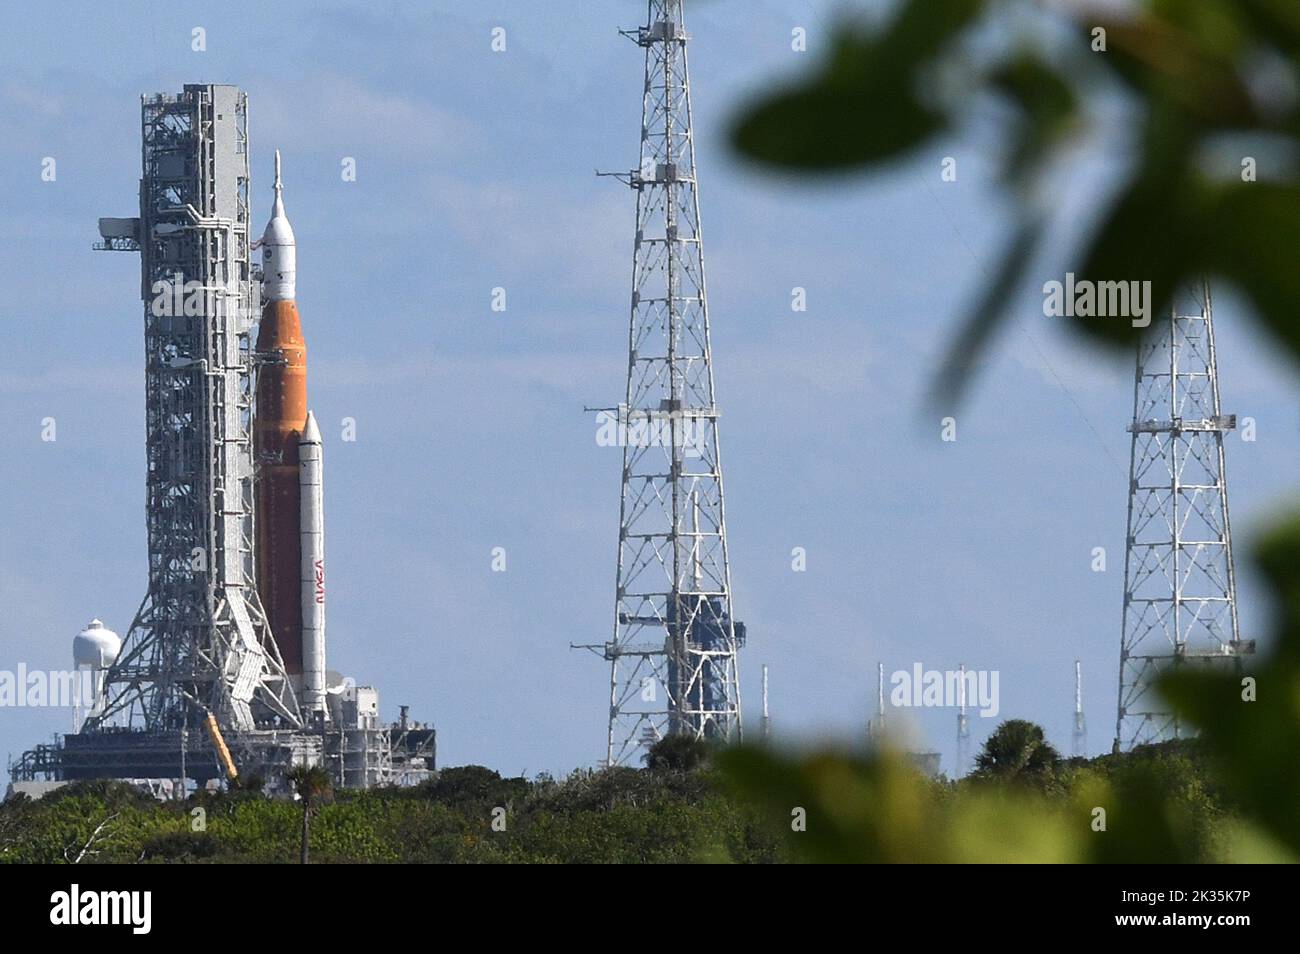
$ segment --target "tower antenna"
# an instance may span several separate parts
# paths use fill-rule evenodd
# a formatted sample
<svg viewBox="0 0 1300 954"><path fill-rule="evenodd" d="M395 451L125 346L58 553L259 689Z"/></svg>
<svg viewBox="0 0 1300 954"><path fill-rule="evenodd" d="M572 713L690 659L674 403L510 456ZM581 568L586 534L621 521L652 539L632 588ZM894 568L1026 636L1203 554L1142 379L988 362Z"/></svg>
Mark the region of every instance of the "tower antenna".
<svg viewBox="0 0 1300 954"><path fill-rule="evenodd" d="M1124 597L1115 750L1187 735L1187 729L1159 696L1154 682L1164 672L1187 665L1214 666L1229 660L1239 668L1243 656L1254 652L1254 640L1242 641L1239 634L1224 457L1224 435L1236 427L1236 416L1221 414L1210 288L1203 281L1174 304L1169 318L1139 343L1135 374L1131 451Z"/></svg>
<svg viewBox="0 0 1300 954"><path fill-rule="evenodd" d="M682 0L648 0L647 25L624 33L644 49L645 78L638 168L618 177L635 191L637 201L626 398L616 412L624 446L615 617L611 641L603 645L581 647L598 651L610 664L610 700L605 765L625 765L643 748L668 735L736 741L742 734L737 652L745 639L745 625L734 620L701 235Z"/></svg>

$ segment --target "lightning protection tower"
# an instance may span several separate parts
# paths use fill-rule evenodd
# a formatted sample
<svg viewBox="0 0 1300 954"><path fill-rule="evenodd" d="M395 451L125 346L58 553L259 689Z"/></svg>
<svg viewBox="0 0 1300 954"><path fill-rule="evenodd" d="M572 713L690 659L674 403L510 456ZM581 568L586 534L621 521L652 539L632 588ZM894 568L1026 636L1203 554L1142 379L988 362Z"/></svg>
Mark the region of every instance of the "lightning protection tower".
<svg viewBox="0 0 1300 954"><path fill-rule="evenodd" d="M1224 455L1224 435L1236 426L1236 416L1221 414L1209 284L1202 283L1178 300L1168 321L1160 324L1139 345L1135 378L1127 541L1116 738L1116 750L1188 734L1158 695L1153 682L1161 673L1184 665L1237 665L1255 646L1239 637Z"/></svg>
<svg viewBox="0 0 1300 954"><path fill-rule="evenodd" d="M612 641L596 648L610 664L610 699L606 765L626 764L644 746L668 735L737 740L742 729L736 655L745 638L744 625L733 618L698 198L682 0L649 0L646 26L623 32L644 50L645 73L639 168L620 176L637 194L626 400L616 411L624 450L614 630Z"/></svg>
<svg viewBox="0 0 1300 954"><path fill-rule="evenodd" d="M958 701L955 778L963 778L969 770L970 760L970 729L969 725L966 668L964 662L959 667L960 676L958 687Z"/></svg>
<svg viewBox="0 0 1300 954"><path fill-rule="evenodd" d="M1075 659L1075 673L1074 706L1072 737L1072 755L1077 758L1087 757L1087 735L1086 724L1082 702L1082 691L1081 660Z"/></svg>
<svg viewBox="0 0 1300 954"><path fill-rule="evenodd" d="M254 581L251 422L252 398L249 332L256 311L250 259L248 106L245 93L234 86L194 84L177 95L159 94L142 98L142 170L139 219L100 219L101 249L141 252L145 322L148 590L127 635L122 652L105 679L103 702L84 730L122 723L154 733L201 727L208 711L233 731L301 726L297 705L266 623Z"/></svg>
<svg viewBox="0 0 1300 954"><path fill-rule="evenodd" d="M769 708L769 696L768 667L766 663L762 667L762 714L760 735L764 742L770 741L771 731Z"/></svg>
<svg viewBox="0 0 1300 954"><path fill-rule="evenodd" d="M886 716L884 687L885 683L883 662L878 662L877 669L877 695L875 713L867 722L867 737L869 742L879 743L884 737L886 728Z"/></svg>

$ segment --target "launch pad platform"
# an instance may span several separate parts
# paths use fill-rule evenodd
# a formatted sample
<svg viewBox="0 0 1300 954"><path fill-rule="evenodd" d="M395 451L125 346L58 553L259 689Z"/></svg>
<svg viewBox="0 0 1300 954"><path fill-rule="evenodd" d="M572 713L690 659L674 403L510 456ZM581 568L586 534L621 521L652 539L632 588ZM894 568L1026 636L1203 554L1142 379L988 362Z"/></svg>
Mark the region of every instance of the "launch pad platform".
<svg viewBox="0 0 1300 954"><path fill-rule="evenodd" d="M323 766L339 788L368 788L390 785L413 785L433 776L436 769L436 729L416 723L395 723L389 726L343 728L328 726L317 732L298 730L260 730L228 734L225 739L242 778L260 778L270 789L278 788L287 769L300 764ZM34 746L8 767L13 782L50 781L75 781L104 778L127 779L187 779L201 786L227 776L214 746L203 731L190 730L152 731L107 727L93 731L65 734L51 743Z"/></svg>

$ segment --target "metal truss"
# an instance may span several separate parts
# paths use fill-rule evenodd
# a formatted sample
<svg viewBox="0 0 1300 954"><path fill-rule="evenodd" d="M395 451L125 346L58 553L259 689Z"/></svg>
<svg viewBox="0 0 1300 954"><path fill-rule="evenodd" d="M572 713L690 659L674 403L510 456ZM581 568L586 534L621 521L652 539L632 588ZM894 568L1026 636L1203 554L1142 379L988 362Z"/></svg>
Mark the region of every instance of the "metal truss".
<svg viewBox="0 0 1300 954"><path fill-rule="evenodd" d="M126 637L121 656L106 675L103 697L84 731L125 724L153 732L198 726L206 710L216 713L223 726L236 731L298 727L302 724L294 695L266 623L254 579L251 422L253 394L249 336L256 309L250 259L248 106L245 93L231 86L187 85L179 96L159 95L142 98L142 179L135 242L111 239L99 247L141 250L145 322L148 591Z"/></svg>
<svg viewBox="0 0 1300 954"><path fill-rule="evenodd" d="M1183 736L1189 733L1158 696L1153 683L1160 673L1182 665L1240 665L1240 656L1253 652L1254 642L1239 639L1223 441L1224 435L1236 426L1236 416L1221 414L1209 286L1202 283L1188 299L1178 303L1166 325L1155 329L1139 346L1135 381L1127 539L1122 640L1116 732L1116 749Z"/></svg>
<svg viewBox="0 0 1300 954"><path fill-rule="evenodd" d="M649 0L647 26L625 33L646 51L640 165L620 178L638 193L626 399L617 414L624 449L614 635L611 642L595 647L610 663L610 703L606 765L627 764L645 747L668 734L735 741L742 731L736 650L744 641L744 624L733 621L721 471L692 130L685 33L680 0Z"/></svg>

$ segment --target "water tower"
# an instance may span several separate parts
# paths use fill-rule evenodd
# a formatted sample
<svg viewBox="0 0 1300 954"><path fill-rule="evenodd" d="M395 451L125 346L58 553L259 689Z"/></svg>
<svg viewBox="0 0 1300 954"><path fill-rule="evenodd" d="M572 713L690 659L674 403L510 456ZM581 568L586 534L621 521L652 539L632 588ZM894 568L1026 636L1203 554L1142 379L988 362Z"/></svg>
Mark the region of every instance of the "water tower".
<svg viewBox="0 0 1300 954"><path fill-rule="evenodd" d="M94 715L99 704L105 673L116 660L122 648L122 639L97 618L91 620L87 625L74 639L73 647L74 663L77 679L74 714L75 730L80 731L83 719L83 706L86 702L87 682L84 675L89 672L90 708L88 715Z"/></svg>

